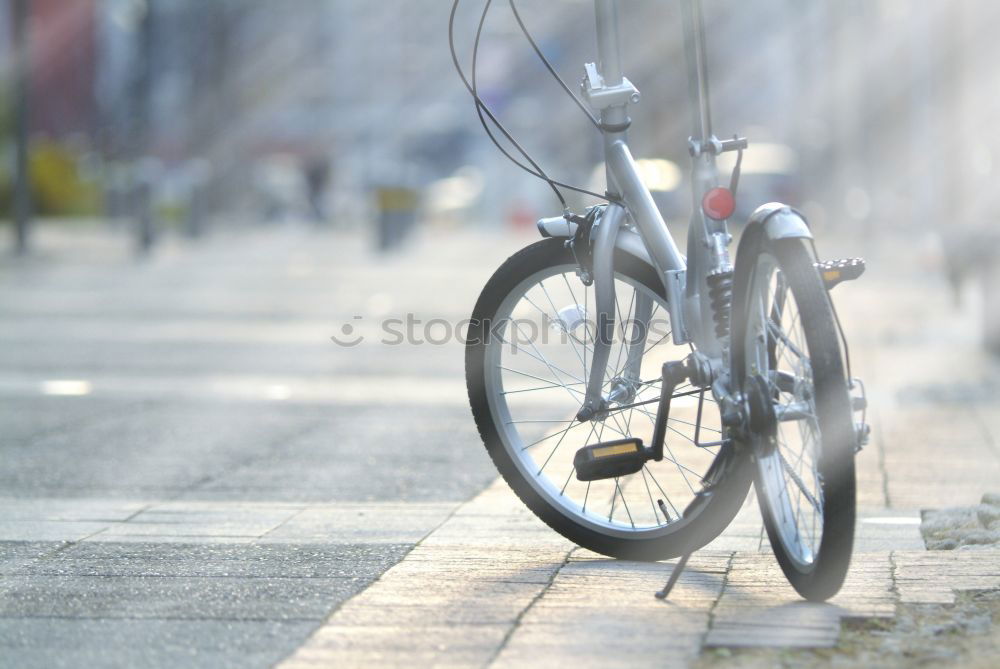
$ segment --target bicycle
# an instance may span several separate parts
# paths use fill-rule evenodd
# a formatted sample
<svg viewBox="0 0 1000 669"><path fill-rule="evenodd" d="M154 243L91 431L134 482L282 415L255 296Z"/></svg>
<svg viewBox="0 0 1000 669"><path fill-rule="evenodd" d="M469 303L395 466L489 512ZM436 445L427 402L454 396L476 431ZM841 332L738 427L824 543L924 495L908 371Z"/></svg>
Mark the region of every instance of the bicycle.
<svg viewBox="0 0 1000 669"><path fill-rule="evenodd" d="M818 263L813 236L802 213L775 202L758 207L744 229L733 264L727 221L733 213L745 138L719 139L712 132L701 0L682 0L684 37L694 128L691 139L693 202L686 256L680 252L640 175L627 143L628 105L640 102L639 90L621 73L617 0L595 0L599 63L587 63L579 99L559 77L529 34L512 0L509 7L537 55L603 135L608 188L603 195L551 179L515 140L478 95L476 76L478 47L491 0L486 0L475 39L470 77L461 69L454 45L455 0L448 27L453 59L488 135L513 162L547 182L563 205L563 214L537 222L542 239L510 257L488 281L474 308L465 352L468 391L475 422L494 464L520 499L551 528L583 547L617 558L657 560L682 556L661 596L666 596L691 553L717 537L734 518L754 483L771 546L790 583L806 600L826 600L840 589L850 563L855 519L855 454L866 440L864 385L851 377L847 345L828 291L837 283L857 278L864 270L863 260ZM581 215L571 212L561 191L569 189L604 199ZM719 186L716 157L738 152L729 186ZM499 130L524 160L519 160L498 141L491 128Z"/></svg>

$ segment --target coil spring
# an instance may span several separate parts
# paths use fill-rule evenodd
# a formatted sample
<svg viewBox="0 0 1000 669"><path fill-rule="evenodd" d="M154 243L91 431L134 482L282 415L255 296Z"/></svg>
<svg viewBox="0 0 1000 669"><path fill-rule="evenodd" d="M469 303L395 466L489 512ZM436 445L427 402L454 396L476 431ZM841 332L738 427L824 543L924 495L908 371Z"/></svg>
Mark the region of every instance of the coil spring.
<svg viewBox="0 0 1000 669"><path fill-rule="evenodd" d="M720 338L728 337L730 333L731 309L733 290L733 270L722 270L708 276L707 281L709 288L709 294L716 334Z"/></svg>

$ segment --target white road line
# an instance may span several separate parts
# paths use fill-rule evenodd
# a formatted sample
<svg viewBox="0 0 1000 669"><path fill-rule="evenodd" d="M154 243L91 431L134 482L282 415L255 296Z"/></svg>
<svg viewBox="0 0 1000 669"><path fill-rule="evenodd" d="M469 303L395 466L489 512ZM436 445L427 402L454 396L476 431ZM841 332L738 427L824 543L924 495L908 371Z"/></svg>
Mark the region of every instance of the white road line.
<svg viewBox="0 0 1000 669"><path fill-rule="evenodd" d="M93 397L134 398L218 399L255 402L294 402L334 404L345 406L384 404L415 406L450 404L466 405L468 401L464 381L456 378L430 378L425 376L349 375L333 374L328 377L299 377L219 374L194 376L93 376L72 386L65 385L53 386L44 378L26 375L2 374L0 378L0 396L37 396L41 394L88 394ZM85 382L86 393L66 391L82 389Z"/></svg>

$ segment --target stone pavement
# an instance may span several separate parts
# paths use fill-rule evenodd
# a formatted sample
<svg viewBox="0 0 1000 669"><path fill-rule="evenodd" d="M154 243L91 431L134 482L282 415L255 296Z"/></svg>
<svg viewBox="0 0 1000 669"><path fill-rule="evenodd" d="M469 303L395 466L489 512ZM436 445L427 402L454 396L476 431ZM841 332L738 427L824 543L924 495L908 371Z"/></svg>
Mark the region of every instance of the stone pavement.
<svg viewBox="0 0 1000 669"><path fill-rule="evenodd" d="M704 647L823 647L836 645L843 619L892 619L898 603L951 603L956 590L1000 588L1000 549L954 552L926 552L920 533L920 509L974 502L1000 480L1000 423L995 422L1000 399L994 391L999 365L976 352L971 315L956 315L943 289L926 278L899 277L900 266L874 267L863 284L838 289L836 296L853 346L855 372L867 379L872 405L873 440L858 459L860 516L852 570L841 592L826 605L801 602L785 580L764 539L753 496L725 534L693 557L667 604L651 597L668 575L668 566L609 560L562 541L526 512L500 480L460 509L376 583L337 610L282 667L345 666L579 666L583 667L690 666Z"/></svg>
<svg viewBox="0 0 1000 669"><path fill-rule="evenodd" d="M334 607L365 588L458 506L487 485L496 475L480 446L465 403L460 347L384 347L374 338L354 348L334 346L329 337L360 314L365 333L376 335L379 316L410 312L456 320L466 315L476 288L489 272L475 258L497 245L487 237L430 256L426 241L409 254L377 258L359 235L315 234L306 229L256 228L237 238L219 236L194 246L164 245L147 263L133 261L126 238L110 236L102 229L41 229L36 258L0 261L0 612L0 667L270 666L295 650Z"/></svg>
<svg viewBox="0 0 1000 669"><path fill-rule="evenodd" d="M975 504L1000 481L1000 368L975 350L974 316L954 310L942 281L914 263L864 248L875 264L863 283L835 290L858 374L868 382L874 438L858 458L860 518L853 569L843 590L829 605L804 604L787 586L766 544L752 496L728 532L693 557L669 603L653 599L670 565L612 561L575 547L539 523L494 476L465 408L461 354L457 346L384 346L376 319L410 311L427 318L463 319L487 274L523 240L463 234L424 237L407 255L375 259L354 236L266 230L246 238L168 249L147 265L133 265L98 233L90 246L52 235L48 262L9 264L0 273L0 421L0 665L19 666L553 666L689 666L706 646L832 646L844 619L891 619L899 602L949 603L956 589L1000 588L1000 550L925 551L919 532L920 509ZM367 338L355 348L331 346L328 337L349 321Z"/></svg>

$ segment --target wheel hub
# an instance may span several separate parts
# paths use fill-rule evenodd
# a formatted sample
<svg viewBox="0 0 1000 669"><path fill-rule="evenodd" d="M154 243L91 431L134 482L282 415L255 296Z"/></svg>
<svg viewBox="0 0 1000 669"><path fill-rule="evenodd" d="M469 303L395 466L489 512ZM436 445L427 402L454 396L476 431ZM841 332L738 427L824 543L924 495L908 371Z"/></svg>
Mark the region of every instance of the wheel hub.
<svg viewBox="0 0 1000 669"><path fill-rule="evenodd" d="M634 401L637 393L637 384L622 377L618 377L613 379L610 385L611 389L606 399L607 403L628 404Z"/></svg>
<svg viewBox="0 0 1000 669"><path fill-rule="evenodd" d="M772 398L772 390L770 385L762 375L758 374L749 377L746 389L746 399L748 408L749 428L757 443L762 455L768 455L773 451L775 440L777 419Z"/></svg>

